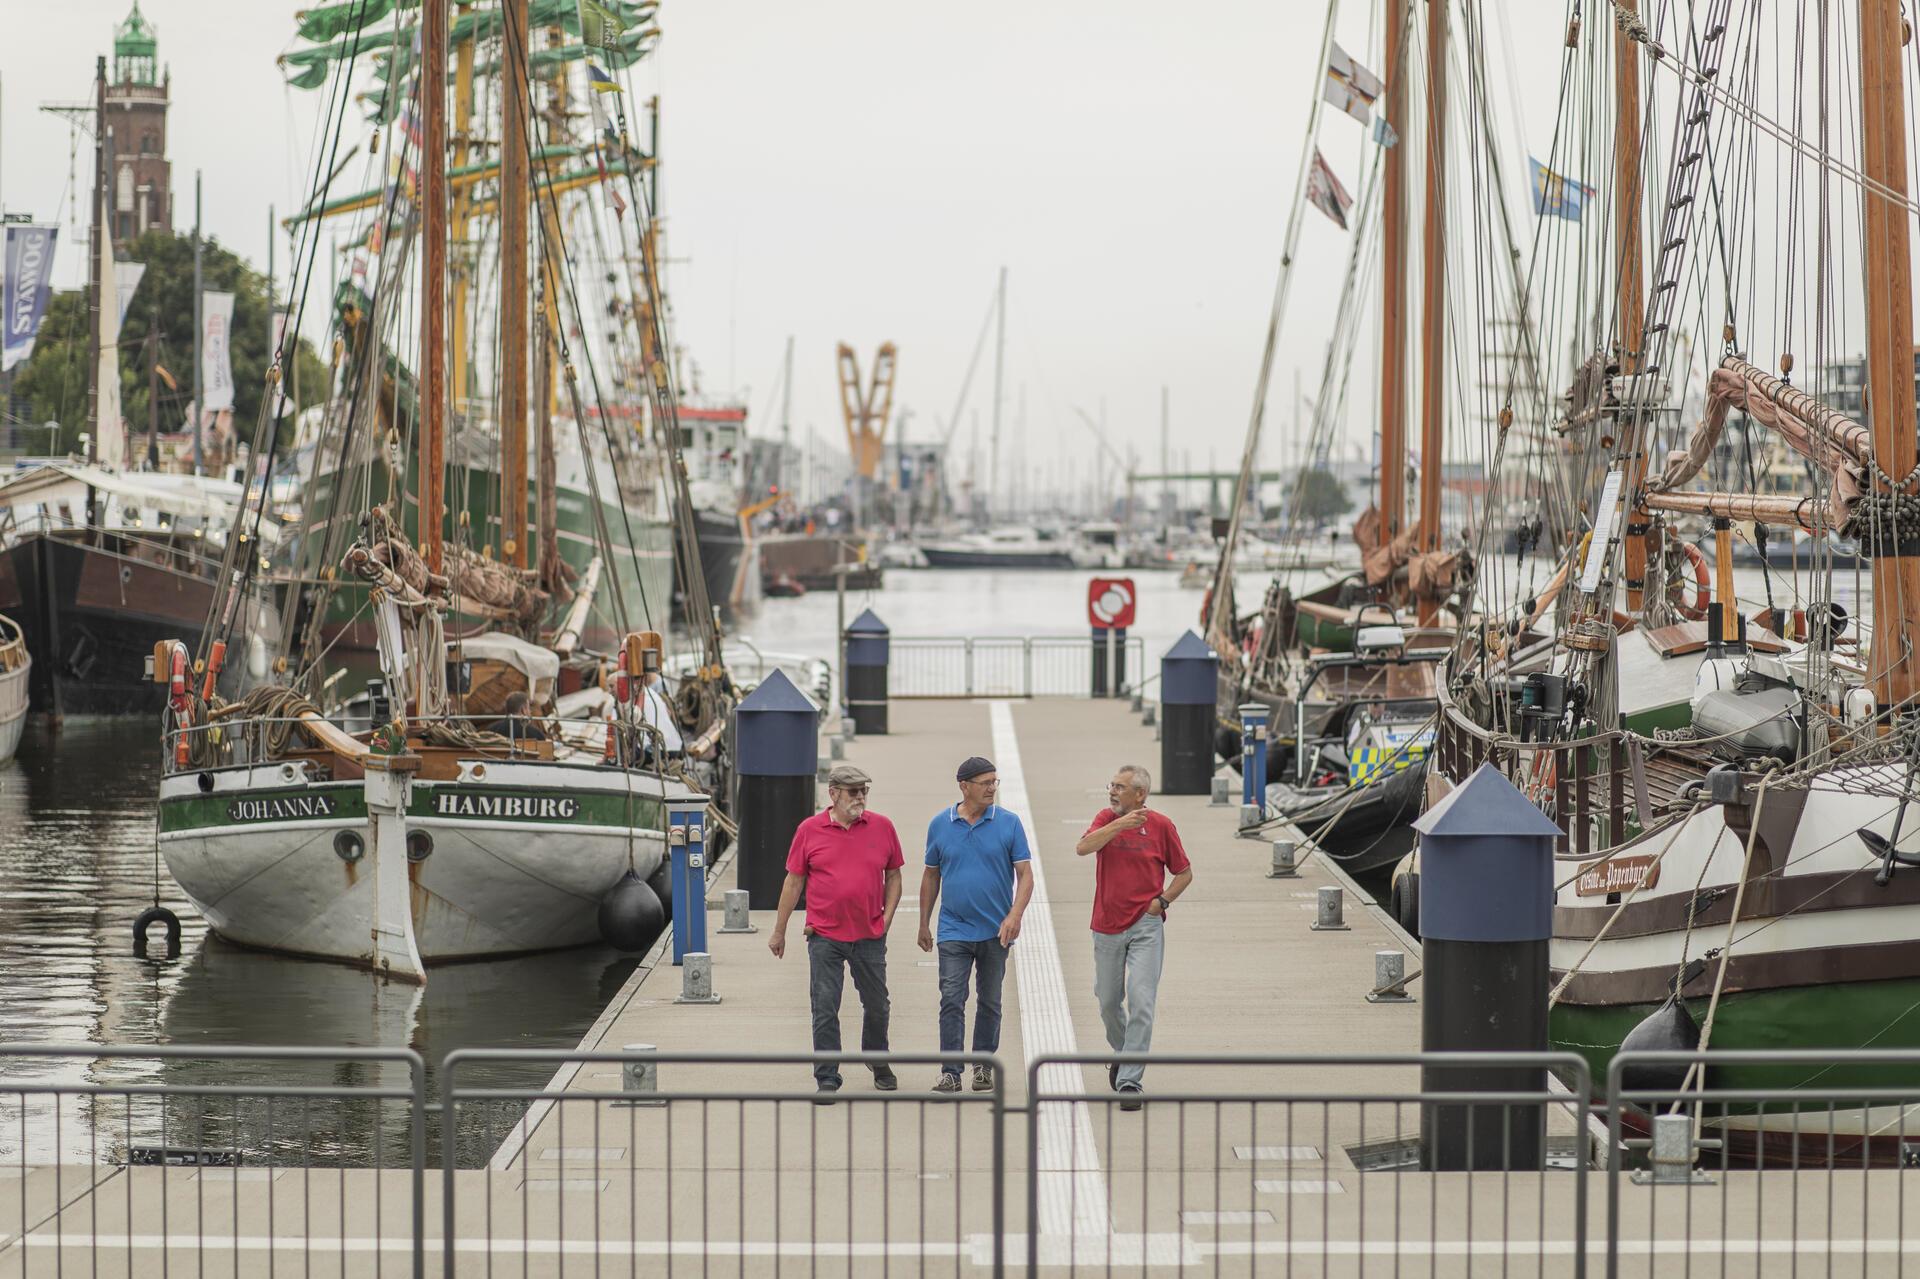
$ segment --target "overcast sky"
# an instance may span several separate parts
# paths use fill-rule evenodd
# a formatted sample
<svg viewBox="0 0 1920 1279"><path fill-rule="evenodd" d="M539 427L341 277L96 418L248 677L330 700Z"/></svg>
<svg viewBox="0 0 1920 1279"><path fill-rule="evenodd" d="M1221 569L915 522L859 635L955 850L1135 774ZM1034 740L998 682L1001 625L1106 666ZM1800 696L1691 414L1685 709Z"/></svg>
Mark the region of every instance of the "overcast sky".
<svg viewBox="0 0 1920 1279"><path fill-rule="evenodd" d="M747 397L762 431L787 335L797 338L793 419L842 447L832 362L837 341L853 342L865 362L883 339L900 345L898 403L913 410L916 434L949 414L1002 264L1010 270L1003 450L1040 467L1090 466L1096 445L1070 409L1105 407L1116 446L1158 458L1160 386L1170 388L1175 461L1233 466L1242 438L1317 66L1321 5L1197 0L1173 6L1128 0L982 0L964 7L861 0L664 0L659 50L636 87L664 96L663 184L679 330L708 393ZM283 213L303 197L319 93L286 89L275 56L294 45L293 3L150 0L145 8L174 81L170 136L177 230L191 227L193 171L204 171L206 230L263 267L271 202ZM14 0L0 66L0 199L45 220L62 210L61 282L78 283L66 123L35 109L43 101L85 101L95 54L107 52L125 0L73 0L33 8ZM1349 239L1309 211L1275 385L1273 459L1284 449L1296 369L1311 392ZM1532 76L1495 90L1497 101L1539 106L1513 126L1550 138L1560 6L1510 6L1504 18ZM1359 124L1329 112L1321 128L1327 155L1353 190L1369 145ZM1349 3L1339 38L1355 54L1379 43L1366 8ZM971 394L986 451L991 350ZM1495 73L1514 64L1496 25ZM1508 158L1513 183L1524 181L1524 159ZM88 183L91 157L83 148L76 172ZM1016 438L1023 390L1027 433Z"/></svg>

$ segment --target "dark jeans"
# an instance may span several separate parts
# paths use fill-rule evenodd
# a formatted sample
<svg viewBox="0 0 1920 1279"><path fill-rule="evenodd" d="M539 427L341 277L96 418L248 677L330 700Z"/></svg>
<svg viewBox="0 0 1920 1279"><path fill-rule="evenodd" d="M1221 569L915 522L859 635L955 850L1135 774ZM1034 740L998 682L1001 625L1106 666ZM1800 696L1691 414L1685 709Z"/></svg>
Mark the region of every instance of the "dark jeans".
<svg viewBox="0 0 1920 1279"><path fill-rule="evenodd" d="M990 1054L998 1051L1002 1008L1002 989L1009 948L993 938L977 941L943 941L937 944L941 998L939 1017L940 1045L942 1053L959 1053L963 1047L969 974L974 974L977 1000L972 1045L974 1053ZM942 1071L958 1074L962 1067L958 1060L943 1062Z"/></svg>
<svg viewBox="0 0 1920 1279"><path fill-rule="evenodd" d="M867 1052L887 1051L890 1003L886 982L886 945L884 937L845 943L815 934L808 937L813 1043L815 1053L838 1052L841 1047L839 1018L845 969L850 969L863 1009L861 1049ZM842 1081L836 1062L824 1061L814 1064L816 1082L838 1084Z"/></svg>

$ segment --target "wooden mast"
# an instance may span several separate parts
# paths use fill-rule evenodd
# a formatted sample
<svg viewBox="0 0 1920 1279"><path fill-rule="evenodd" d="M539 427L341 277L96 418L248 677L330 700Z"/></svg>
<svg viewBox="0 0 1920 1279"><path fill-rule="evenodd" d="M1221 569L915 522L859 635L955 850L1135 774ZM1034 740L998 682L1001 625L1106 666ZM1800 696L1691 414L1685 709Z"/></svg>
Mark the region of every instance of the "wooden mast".
<svg viewBox="0 0 1920 1279"><path fill-rule="evenodd" d="M449 27L449 0L422 0L422 59L419 94L422 130L419 163L421 202L422 274L420 337L418 452L419 543L429 571L444 573L446 378L446 268L448 225L446 158Z"/></svg>
<svg viewBox="0 0 1920 1279"><path fill-rule="evenodd" d="M1447 0L1428 0L1426 175L1423 251L1421 442L1416 553L1438 551L1441 544L1441 483L1444 461L1445 285L1446 53L1448 34ZM1420 623L1432 624L1438 611L1438 596L1424 591L1416 603Z"/></svg>
<svg viewBox="0 0 1920 1279"><path fill-rule="evenodd" d="M467 329L468 294L474 272L469 252L469 229L473 206L474 182L450 181L451 212L449 269L451 298L449 321L449 408L457 418L467 410L470 336ZM474 97L473 84L475 40L464 39L454 52L453 123L450 179L468 168L472 154ZM462 13L471 11L473 0L458 0Z"/></svg>
<svg viewBox="0 0 1920 1279"><path fill-rule="evenodd" d="M1384 160L1382 254L1383 305L1382 310L1379 513L1381 539L1391 542L1404 528L1406 475L1405 308L1407 252L1405 225L1406 203L1404 145L1388 147ZM1408 37L1411 0L1397 0L1388 7L1392 19L1386 29L1384 73L1385 95L1384 120L1404 142L1408 120L1403 41Z"/></svg>
<svg viewBox="0 0 1920 1279"><path fill-rule="evenodd" d="M1639 212L1641 189L1640 93L1636 44L1617 28L1614 35L1616 104L1615 133L1615 203L1619 267L1618 302L1620 345L1618 366L1623 376L1638 373L1644 348L1644 269ZM1632 435L1625 488L1630 504L1624 541L1626 610L1637 617L1643 609L1648 555L1648 511L1639 504L1647 476L1652 433L1649 422L1637 421L1629 426ZM1635 0L1622 0L1622 9L1632 11Z"/></svg>
<svg viewBox="0 0 1920 1279"><path fill-rule="evenodd" d="M528 114L531 92L527 0L503 0L503 121L500 196L500 403L502 559L518 568L527 568L528 447L527 434L528 398L527 369L528 311Z"/></svg>
<svg viewBox="0 0 1920 1279"><path fill-rule="evenodd" d="M1914 469L1917 451L1909 240L1902 63L1902 21L1899 0L1860 0L1861 167L1869 188L1864 193L1864 246L1866 255L1867 399L1878 471L1901 481ZM1872 556L1873 630L1869 672L1882 708L1906 702L1915 693L1917 661L1903 641L1920 605L1920 544L1902 543L1886 512L1877 527L1869 526L1868 541ZM1889 491L1875 473L1870 495L1884 499Z"/></svg>

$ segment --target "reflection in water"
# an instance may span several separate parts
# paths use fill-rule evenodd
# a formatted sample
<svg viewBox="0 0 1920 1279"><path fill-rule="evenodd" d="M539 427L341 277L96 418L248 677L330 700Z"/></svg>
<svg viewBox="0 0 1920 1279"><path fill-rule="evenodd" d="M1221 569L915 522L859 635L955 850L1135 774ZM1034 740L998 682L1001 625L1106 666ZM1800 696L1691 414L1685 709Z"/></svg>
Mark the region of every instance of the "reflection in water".
<svg viewBox="0 0 1920 1279"><path fill-rule="evenodd" d="M156 928L152 961L133 958L131 921L155 900L154 796L160 769L157 734L148 720L70 720L57 735L36 719L14 764L0 768L0 944L0 1041L17 1043L368 1048L411 1048L429 1063L428 1088L439 1088L433 1069L448 1051L464 1047L572 1048L633 969L634 960L598 947L496 962L435 967L425 990L387 983L343 966L244 950L215 938L160 866L157 899L183 920L183 955L165 963ZM27 1159L118 1160L129 1146L243 1147L247 1159L357 1164L406 1162L404 1104L357 1099L216 1098L204 1102L69 1096L56 1108L49 1096L0 1096L0 1163L20 1160L24 1131ZM0 1080L126 1088L163 1083L235 1090L268 1086L405 1090L409 1084L401 1064L351 1060L161 1059L84 1054L69 1058L0 1057ZM483 1085L538 1088L552 1073L545 1065L477 1077ZM463 1161L485 1156L475 1141L463 1140Z"/></svg>

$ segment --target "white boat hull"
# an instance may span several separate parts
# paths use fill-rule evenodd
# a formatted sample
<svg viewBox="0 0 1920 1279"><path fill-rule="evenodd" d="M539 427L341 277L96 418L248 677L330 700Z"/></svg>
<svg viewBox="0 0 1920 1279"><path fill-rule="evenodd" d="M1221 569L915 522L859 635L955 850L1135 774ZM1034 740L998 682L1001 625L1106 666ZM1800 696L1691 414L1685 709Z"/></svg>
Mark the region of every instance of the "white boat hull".
<svg viewBox="0 0 1920 1279"><path fill-rule="evenodd" d="M0 764L14 758L23 732L27 716L31 662L22 649L21 664L12 669L0 669Z"/></svg>
<svg viewBox="0 0 1920 1279"><path fill-rule="evenodd" d="M631 867L644 879L657 869L664 854L662 785L655 776L582 766L485 762L478 778L470 765L456 782L412 781L405 825L408 914L419 958L427 963L528 953L595 942L600 899ZM373 841L361 781L307 781L302 765L275 764L172 775L163 781L161 851L174 878L219 935L238 944L378 968L371 924L377 913Z"/></svg>

